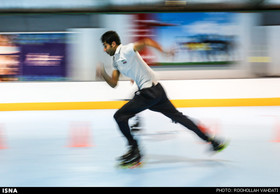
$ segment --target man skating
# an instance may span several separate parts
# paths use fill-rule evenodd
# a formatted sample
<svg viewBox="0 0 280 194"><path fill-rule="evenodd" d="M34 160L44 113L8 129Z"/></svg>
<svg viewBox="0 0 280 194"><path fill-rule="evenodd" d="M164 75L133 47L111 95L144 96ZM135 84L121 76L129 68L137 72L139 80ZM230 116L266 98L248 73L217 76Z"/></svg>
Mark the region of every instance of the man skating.
<svg viewBox="0 0 280 194"><path fill-rule="evenodd" d="M102 35L101 40L103 44L105 52L111 56L113 56L113 67L114 69L111 76L108 75L103 67L97 67L97 76L103 77L106 82L113 88L117 86L120 74L122 74L132 79L137 85L139 90L135 92L135 96L115 113L114 117L118 125L120 130L126 139L127 139L129 148L127 153L120 157L121 165L126 165L136 163L140 161L142 157L138 145L138 143L131 133L128 123L128 120L138 113L147 109L154 111L159 112L172 119L175 123L179 123L195 133L203 140L210 143L213 151L219 151L225 148L225 145L217 140L212 138L207 134L201 131L195 123L176 109L168 98L163 88L156 78L156 77L152 69L147 65L138 52L146 46L152 47L166 54L170 52L165 52L158 43L148 38L132 43L123 46L118 35L115 31L108 31Z"/></svg>

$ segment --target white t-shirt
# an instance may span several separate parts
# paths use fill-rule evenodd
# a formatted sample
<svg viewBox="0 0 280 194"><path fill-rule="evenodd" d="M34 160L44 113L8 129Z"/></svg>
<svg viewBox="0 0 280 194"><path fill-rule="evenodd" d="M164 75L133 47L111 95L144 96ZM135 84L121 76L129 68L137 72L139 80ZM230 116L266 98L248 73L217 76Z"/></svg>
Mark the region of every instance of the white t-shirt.
<svg viewBox="0 0 280 194"><path fill-rule="evenodd" d="M147 88L152 86L152 83L156 84L157 80L153 71L145 62L137 51L134 51L134 45L135 44L132 43L125 45L120 44L116 50L116 51L113 57L113 68L118 71L122 74L134 80L139 89Z"/></svg>

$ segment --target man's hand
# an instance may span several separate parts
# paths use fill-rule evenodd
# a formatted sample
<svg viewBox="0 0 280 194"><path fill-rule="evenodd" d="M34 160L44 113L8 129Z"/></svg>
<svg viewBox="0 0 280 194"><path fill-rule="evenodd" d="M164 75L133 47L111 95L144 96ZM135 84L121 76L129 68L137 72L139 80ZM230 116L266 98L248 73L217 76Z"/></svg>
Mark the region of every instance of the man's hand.
<svg viewBox="0 0 280 194"><path fill-rule="evenodd" d="M170 49L172 50L164 51L163 54L164 54L169 57L169 56L172 57L175 55L175 49Z"/></svg>
<svg viewBox="0 0 280 194"><path fill-rule="evenodd" d="M96 77L101 78L103 78L103 74L105 70L104 69L104 64L103 63L99 63L96 67Z"/></svg>
<svg viewBox="0 0 280 194"><path fill-rule="evenodd" d="M115 88L117 85L119 79L120 73L118 70L113 70L112 75L113 76L109 76L106 72L104 66L104 64L103 63L99 63L96 67L96 77L99 78L104 79L111 87Z"/></svg>

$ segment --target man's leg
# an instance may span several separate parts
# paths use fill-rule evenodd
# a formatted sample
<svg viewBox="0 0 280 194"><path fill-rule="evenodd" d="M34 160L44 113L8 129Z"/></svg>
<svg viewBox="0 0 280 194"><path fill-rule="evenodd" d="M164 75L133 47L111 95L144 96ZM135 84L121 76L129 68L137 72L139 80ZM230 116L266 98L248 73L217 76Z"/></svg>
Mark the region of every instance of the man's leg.
<svg viewBox="0 0 280 194"><path fill-rule="evenodd" d="M168 100L163 103L152 107L150 110L158 112L160 112L174 121L174 122L182 124L184 126L195 133L203 140L207 142L209 141L209 137L208 134L203 133L195 123L176 109L172 103Z"/></svg>
<svg viewBox="0 0 280 194"><path fill-rule="evenodd" d="M157 90L161 97L161 101L155 105L149 108L150 110L154 111L159 112L170 118L173 121L181 124L187 128L191 130L195 133L202 139L205 141L209 141L209 136L201 131L197 125L191 120L186 116L179 112L170 101L166 95L165 91L164 90L160 84L158 84L157 89Z"/></svg>
<svg viewBox="0 0 280 194"><path fill-rule="evenodd" d="M212 138L207 134L200 130L200 128L191 120L176 109L167 97L165 92L163 88L159 84L158 88L158 92L161 93L161 101L148 109L159 112L170 118L175 122L177 122L181 124L195 133L203 140L211 143L213 152L214 151L220 151L224 149L227 145L227 143L223 143L216 139Z"/></svg>
<svg viewBox="0 0 280 194"><path fill-rule="evenodd" d="M128 120L133 117L138 113L144 110L149 108L153 103L154 105L158 98L154 98L154 95L150 98L146 98L149 97L146 94L150 95L149 94L149 89L145 89L144 91L136 92L134 98L127 103L114 114L114 117L118 125L120 130L124 136L125 136L128 141L128 145L133 146L137 146L137 142L133 137L130 130L128 123ZM145 97L143 95L145 93Z"/></svg>

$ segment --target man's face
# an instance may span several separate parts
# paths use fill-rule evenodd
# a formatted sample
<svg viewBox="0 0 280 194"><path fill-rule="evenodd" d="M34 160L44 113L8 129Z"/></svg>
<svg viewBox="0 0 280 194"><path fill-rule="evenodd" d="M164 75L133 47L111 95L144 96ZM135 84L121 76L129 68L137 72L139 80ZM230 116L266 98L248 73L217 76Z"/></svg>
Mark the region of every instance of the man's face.
<svg viewBox="0 0 280 194"><path fill-rule="evenodd" d="M115 54L116 48L116 43L114 42L113 41L111 45L105 42L103 43L104 49L104 50L108 55L113 56Z"/></svg>

